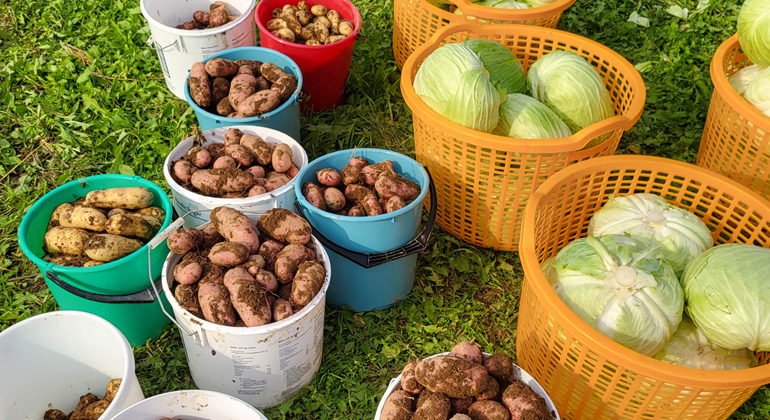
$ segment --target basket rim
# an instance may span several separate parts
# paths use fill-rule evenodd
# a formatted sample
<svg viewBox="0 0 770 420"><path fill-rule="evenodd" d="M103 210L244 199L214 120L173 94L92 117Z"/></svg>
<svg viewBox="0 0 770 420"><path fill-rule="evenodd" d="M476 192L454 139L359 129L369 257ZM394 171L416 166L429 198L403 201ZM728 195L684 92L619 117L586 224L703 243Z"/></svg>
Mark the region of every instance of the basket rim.
<svg viewBox="0 0 770 420"><path fill-rule="evenodd" d="M439 15L445 14L454 18L447 20L454 21L461 20L466 22L468 15L478 18L507 21L512 20L517 21L537 19L562 13L573 4L577 0L556 0L548 5L524 9L503 9L484 6L474 3L468 0L447 0L456 6L464 15L457 15L439 8L431 4L425 0L419 0L420 6L423 8Z"/></svg>
<svg viewBox="0 0 770 420"><path fill-rule="evenodd" d="M767 116L741 96L730 84L725 72L726 68L728 51L740 46L737 32L721 43L715 52L710 63L710 74L712 82L714 86L714 92L719 94L734 110L760 128L766 131L770 131L770 116ZM745 57L745 53L739 52L741 56Z"/></svg>
<svg viewBox="0 0 770 420"><path fill-rule="evenodd" d="M452 23L437 31L429 40L414 51L408 58L402 67L400 86L405 101L414 115L418 109L421 118L429 121L434 126L444 127L451 132L455 132L463 138L478 143L482 146L509 152L538 153L555 153L576 151L581 149L592 140L600 135L618 130L628 130L637 122L642 113L646 99L646 89L641 75L628 60L610 48L590 39L561 30L528 25L513 24L487 25L482 26L465 23ZM469 32L480 35L508 34L512 33L541 38L556 38L560 40L570 40L578 44L587 44L596 50L601 50L607 54L602 57L611 57L618 70L622 69L630 84L643 87L634 93L638 96L631 103L626 113L614 116L586 127L568 137L538 140L513 138L487 133L469 128L449 120L427 106L417 94L413 86L412 69L423 62L427 56L439 47L440 41L457 32ZM605 141L586 150L602 149L606 145Z"/></svg>
<svg viewBox="0 0 770 420"><path fill-rule="evenodd" d="M761 386L770 383L770 363L748 369L730 370L706 370L679 366L663 362L641 354L625 347L600 333L576 315L558 296L545 277L535 254L535 215L539 202L552 190L570 180L575 175L580 173L632 168L659 168L671 172L682 171L699 173L698 181L724 183L731 193L740 197L754 208L765 207L765 214L770 215L770 202L765 201L747 187L716 173L688 163L660 157L640 155L615 155L586 160L564 168L545 181L531 196L522 216L522 232L519 249L521 262L525 276L525 282L533 288L538 297L556 310L550 312L558 324L568 326L577 340L600 350L606 358L621 367L661 381L715 389L733 389L737 387Z"/></svg>

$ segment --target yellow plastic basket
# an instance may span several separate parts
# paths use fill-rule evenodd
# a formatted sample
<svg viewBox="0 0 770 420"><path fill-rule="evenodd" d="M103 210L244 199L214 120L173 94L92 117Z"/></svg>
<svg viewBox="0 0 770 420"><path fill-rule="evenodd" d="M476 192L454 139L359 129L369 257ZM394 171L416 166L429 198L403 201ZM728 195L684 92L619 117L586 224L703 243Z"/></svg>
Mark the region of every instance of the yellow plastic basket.
<svg viewBox="0 0 770 420"><path fill-rule="evenodd" d="M475 4L467 0L448 0L463 14L460 15L444 10L432 4L426 0L394 0L393 48L397 66L401 68L410 54L430 39L436 31L451 23L464 23L484 25L489 24L523 24L553 28L557 25L562 13L576 0L556 0L548 5L535 8L521 9L504 9L487 7Z"/></svg>
<svg viewBox="0 0 770 420"><path fill-rule="evenodd" d="M555 293L542 271L541 264L575 239L585 236L590 218L613 194L654 193L700 217L710 228L716 243L743 243L770 247L770 203L747 188L723 176L691 164L651 156L610 156L578 163L555 174L533 194L525 210L520 255L525 277L520 303L517 337L517 356L520 365L534 376L550 395L563 418L572 420L625 419L722 419L727 417L752 395L759 386L770 383L770 354L758 351L759 366L749 369L726 371L701 370L664 363L621 346L592 328L567 307Z"/></svg>
<svg viewBox="0 0 770 420"><path fill-rule="evenodd" d="M438 210L436 222L451 234L473 245L507 251L517 251L521 227L521 215L529 197L539 184L561 169L585 159L614 154L623 132L631 128L641 115L646 96L644 82L634 66L611 49L593 41L564 31L527 25L491 25L451 24L438 31L432 40L416 50L405 63L401 79L402 94L413 115L416 159L430 170L436 187ZM414 78L421 64L430 53L445 43L459 42L468 38L481 38L495 40L509 48L520 60L525 71L542 55L557 50L570 50L586 58L602 76L613 103L615 116L587 127L569 137L539 141L505 137L477 131L452 122L431 109L418 97L413 86ZM606 139L594 146L585 148L591 141L607 135Z"/></svg>
<svg viewBox="0 0 770 420"><path fill-rule="evenodd" d="M697 165L722 174L750 188L766 198L770 198L770 116L765 115L743 98L738 93L729 83L728 78L742 68L751 64L740 50L737 33L720 45L710 63L710 71L714 89L696 161Z"/></svg>

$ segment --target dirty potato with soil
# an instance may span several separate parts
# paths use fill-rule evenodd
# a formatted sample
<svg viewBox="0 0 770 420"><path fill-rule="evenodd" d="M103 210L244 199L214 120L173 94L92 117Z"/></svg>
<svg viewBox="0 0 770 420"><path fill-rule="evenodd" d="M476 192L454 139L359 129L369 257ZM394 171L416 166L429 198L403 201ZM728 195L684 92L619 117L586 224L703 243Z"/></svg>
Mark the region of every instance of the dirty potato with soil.
<svg viewBox="0 0 770 420"><path fill-rule="evenodd" d="M255 327L286 319L310 303L323 287L327 274L324 265L318 261L315 249L309 246L311 229L309 223L289 210L275 209L267 211L254 223L244 214L230 207L216 207L211 214L211 223L200 228L201 235L192 234L189 228L178 229L169 235L170 250L179 252L183 257L173 269L174 282L172 289L174 297L183 309L207 321L221 325ZM216 231L216 237L210 241L201 239L208 228Z"/></svg>
<svg viewBox="0 0 770 420"><path fill-rule="evenodd" d="M204 63L196 62L190 67L190 76L187 80L190 96L193 102L208 112L230 118L242 118L258 116L273 111L289 99L298 90L298 80L295 75L272 63L243 59L233 61L225 58L212 58Z"/></svg>
<svg viewBox="0 0 770 420"><path fill-rule="evenodd" d="M193 13L193 19L182 24L176 26L177 29L190 30L198 30L209 29L222 26L237 19L239 15L231 15L228 10L227 4L221 1L217 1L211 4L208 11L198 10Z"/></svg>
<svg viewBox="0 0 770 420"><path fill-rule="evenodd" d="M421 189L419 184L406 178L395 171L392 161L387 160L373 164L361 157L352 157L340 173L332 168L323 168L316 172L316 183L306 181L302 186L303 195L310 204L319 209L339 215L356 217L361 216L373 216L393 212L405 207L419 197Z"/></svg>
<svg viewBox="0 0 770 420"><path fill-rule="evenodd" d="M252 197L271 192L285 185L299 173L299 169L293 162L294 154L289 144L268 142L256 135L243 132L236 128L227 128L224 137L224 143L211 142L197 130L190 150L181 158L172 162L169 171L173 180L182 187L195 193L211 197L232 198Z"/></svg>
<svg viewBox="0 0 770 420"><path fill-rule="evenodd" d="M71 203L62 203L53 210L43 239L45 255L43 259L56 265L87 268L118 260L138 250L157 234L165 219L165 211L152 205L155 199L153 192L143 187L119 187L90 191L83 197Z"/></svg>
<svg viewBox="0 0 770 420"><path fill-rule="evenodd" d="M81 396L75 409L68 414L58 409L49 409L44 413L43 420L98 420L109 407L119 389L121 383L121 379L112 379L107 385L104 398L100 399L97 395L90 393Z"/></svg>
<svg viewBox="0 0 770 420"><path fill-rule="evenodd" d="M354 32L355 26L352 21L343 18L338 11L319 4L310 6L303 0L295 5L287 4L280 8L275 8L272 12L272 18L263 25L275 36L285 41L312 46L326 45L341 41L349 36Z"/></svg>
<svg viewBox="0 0 770 420"><path fill-rule="evenodd" d="M485 358L480 347L473 341L463 341L455 345L447 355L439 355L421 360L410 360L402 370L400 377L400 388L389 395L383 404L380 419L385 420L538 420L552 420L555 414L548 410L545 400L528 385L517 379L513 363L509 356L499 352Z"/></svg>

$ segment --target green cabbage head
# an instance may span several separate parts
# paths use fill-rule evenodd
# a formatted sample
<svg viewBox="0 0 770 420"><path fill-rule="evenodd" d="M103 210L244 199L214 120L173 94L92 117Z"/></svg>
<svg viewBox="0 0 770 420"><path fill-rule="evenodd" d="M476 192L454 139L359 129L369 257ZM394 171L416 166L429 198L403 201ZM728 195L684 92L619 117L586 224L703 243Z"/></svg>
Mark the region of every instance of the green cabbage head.
<svg viewBox="0 0 770 420"><path fill-rule="evenodd" d="M706 337L714 344L729 350L748 349L754 351L770 351L770 284L767 277L770 272L770 250L758 246L742 244L722 244L714 247L697 256L687 267L681 279L687 303L687 312L694 322Z"/></svg>
<svg viewBox="0 0 770 420"><path fill-rule="evenodd" d="M414 86L417 95L433 110L454 122L479 131L490 132L496 126L501 98L495 87L489 79L489 75L477 55L467 46L461 43L452 43L440 47L427 57L415 75Z"/></svg>
<svg viewBox="0 0 770 420"><path fill-rule="evenodd" d="M482 63L484 68L488 71L490 80L501 90L508 94L515 93L522 93L526 92L527 82L526 75L520 62L510 50L496 41L485 39L470 39L462 42L477 54Z"/></svg>
<svg viewBox="0 0 770 420"><path fill-rule="evenodd" d="M748 85L743 95L744 98L755 107L766 115L770 117L770 67L767 67L752 81Z"/></svg>
<svg viewBox="0 0 770 420"><path fill-rule="evenodd" d="M528 0L525 2L529 5L528 6L532 8L544 6L552 3L556 0Z"/></svg>
<svg viewBox="0 0 770 420"><path fill-rule="evenodd" d="M713 245L713 239L708 228L697 216L685 209L672 205L656 194L633 194L624 196L612 196L604 206L594 214L589 223L587 233L595 236L621 234L639 238L652 239L662 247L662 255L671 265L677 275L681 274L688 262Z"/></svg>
<svg viewBox="0 0 770 420"><path fill-rule="evenodd" d="M575 240L562 249L557 255L543 263L543 271L559 297L582 319L601 333L622 345L645 355L652 356L664 347L680 322L683 312L683 294L675 274L667 262L659 258L659 251L651 242L618 235L598 237L591 236Z"/></svg>
<svg viewBox="0 0 770 420"><path fill-rule="evenodd" d="M770 3L766 0L745 0L738 15L737 26L738 38L741 48L751 62L764 67L770 66Z"/></svg>
<svg viewBox="0 0 770 420"><path fill-rule="evenodd" d="M754 354L747 349L733 350L727 350L711 343L687 316L683 316L683 319L669 341L664 348L653 356L657 360L681 366L699 369L722 370L746 369L755 366L757 362Z"/></svg>
<svg viewBox="0 0 770 420"><path fill-rule="evenodd" d="M731 85L740 95L744 94L749 84L759 76L764 68L758 65L754 64L742 68L729 77L728 81Z"/></svg>
<svg viewBox="0 0 770 420"><path fill-rule="evenodd" d="M529 139L545 139L567 137L572 134L566 124L549 108L535 99L526 94L507 94L507 98L500 107L500 116L498 124L493 133L514 138Z"/></svg>
<svg viewBox="0 0 770 420"><path fill-rule="evenodd" d="M533 97L550 107L567 125L573 133L592 124L614 116L612 101L600 75L584 58L572 52L566 51L555 51L542 56L532 64L527 75L530 91Z"/></svg>

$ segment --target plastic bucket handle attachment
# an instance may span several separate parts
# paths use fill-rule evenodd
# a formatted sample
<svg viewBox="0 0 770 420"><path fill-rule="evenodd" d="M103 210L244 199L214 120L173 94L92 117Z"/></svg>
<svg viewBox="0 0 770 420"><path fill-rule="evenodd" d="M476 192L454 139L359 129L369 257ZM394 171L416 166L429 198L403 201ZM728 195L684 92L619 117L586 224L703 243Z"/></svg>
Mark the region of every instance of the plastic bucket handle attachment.
<svg viewBox="0 0 770 420"><path fill-rule="evenodd" d="M408 256L417 253L421 252L427 247L427 243L433 228L437 211L437 198L435 188L429 171L425 167L429 180L429 190L431 206L428 218L424 227L420 234L408 243L395 249L378 253L364 253L353 251L338 245L331 241L311 226L313 235L317 238L322 245L340 255L364 268L370 268ZM298 201L295 205L297 213L304 218L304 214Z"/></svg>

